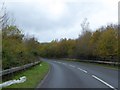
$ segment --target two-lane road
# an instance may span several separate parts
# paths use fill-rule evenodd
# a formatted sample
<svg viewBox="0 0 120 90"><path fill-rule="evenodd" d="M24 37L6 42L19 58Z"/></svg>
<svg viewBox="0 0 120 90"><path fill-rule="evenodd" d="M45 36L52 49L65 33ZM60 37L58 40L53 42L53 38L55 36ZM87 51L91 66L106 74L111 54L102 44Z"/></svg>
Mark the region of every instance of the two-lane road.
<svg viewBox="0 0 120 90"><path fill-rule="evenodd" d="M51 67L50 71L45 79L39 86L38 84L38 88L112 88L114 90L119 90L117 89L118 87L118 70L109 69L101 66L97 66L95 65L82 63L78 62L74 62L59 60L50 60L44 59L44 61L47 61L51 66Z"/></svg>

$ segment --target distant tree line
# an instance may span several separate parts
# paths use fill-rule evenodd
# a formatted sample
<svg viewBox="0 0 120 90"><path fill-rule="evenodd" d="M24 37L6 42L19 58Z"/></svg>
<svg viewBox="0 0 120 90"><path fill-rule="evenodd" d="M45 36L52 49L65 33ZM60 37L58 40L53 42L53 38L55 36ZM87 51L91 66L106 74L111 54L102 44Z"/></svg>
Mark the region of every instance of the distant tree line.
<svg viewBox="0 0 120 90"><path fill-rule="evenodd" d="M44 43L40 45L40 54L42 57L55 58L70 58L87 59L93 59L93 60L97 59L104 60L117 61L118 59L118 29L118 25L113 25L113 24L102 27L93 32L90 31L85 25L85 23L84 22L82 27L83 31L81 35L79 35L79 38L75 39L62 39L59 41L55 40L50 43Z"/></svg>

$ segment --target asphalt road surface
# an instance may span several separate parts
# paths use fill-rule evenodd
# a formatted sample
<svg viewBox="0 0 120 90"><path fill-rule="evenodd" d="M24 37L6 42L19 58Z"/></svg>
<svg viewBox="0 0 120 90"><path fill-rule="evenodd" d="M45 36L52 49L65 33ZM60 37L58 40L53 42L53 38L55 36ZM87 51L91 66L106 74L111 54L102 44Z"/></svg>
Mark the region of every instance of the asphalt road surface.
<svg viewBox="0 0 120 90"><path fill-rule="evenodd" d="M38 84L38 88L109 88L114 90L118 90L118 70L106 68L102 66L99 66L91 64L76 62L69 61L57 60L54 59L52 60L45 59L43 60L49 63L51 67L49 72L47 76L45 78L40 84L39 86Z"/></svg>

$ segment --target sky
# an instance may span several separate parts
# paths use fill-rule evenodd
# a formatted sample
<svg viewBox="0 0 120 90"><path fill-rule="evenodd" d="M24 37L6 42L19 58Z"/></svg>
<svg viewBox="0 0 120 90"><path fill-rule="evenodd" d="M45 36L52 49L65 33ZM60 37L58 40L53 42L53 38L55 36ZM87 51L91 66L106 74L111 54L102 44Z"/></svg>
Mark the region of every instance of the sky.
<svg viewBox="0 0 120 90"><path fill-rule="evenodd" d="M4 1L5 3L5 5L10 16L15 18L15 24L27 35L33 36L36 37L39 42L49 42L56 39L60 40L62 38L69 38L73 39L78 38L78 36L81 32L82 31L81 26L81 24L86 17L87 19L87 20L90 24L89 23L89 28L93 31L102 26L106 26L108 24L112 24L110 23L117 24L118 22L118 1L120 0L1 0L0 3L1 6Z"/></svg>

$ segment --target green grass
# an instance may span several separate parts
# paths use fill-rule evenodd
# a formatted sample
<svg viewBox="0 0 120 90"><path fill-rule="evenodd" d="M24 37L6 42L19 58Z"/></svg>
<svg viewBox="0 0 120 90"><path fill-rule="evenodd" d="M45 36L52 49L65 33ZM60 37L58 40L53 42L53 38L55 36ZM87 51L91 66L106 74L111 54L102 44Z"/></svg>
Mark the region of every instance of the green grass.
<svg viewBox="0 0 120 90"><path fill-rule="evenodd" d="M42 80L49 70L49 64L45 62L40 63L43 65L41 67L40 64L33 67L25 71L20 73L13 77L13 79L18 79L23 76L26 76L27 80L25 82L17 84L14 84L10 86L6 87L7 88L35 88L40 82ZM4 90L4 88L2 89Z"/></svg>
<svg viewBox="0 0 120 90"><path fill-rule="evenodd" d="M118 66L111 65L107 64L103 64L95 63L85 62L81 60L77 59L71 60L73 59L65 59L68 61L81 62L82 63L95 65L100 66L104 66L102 67L113 69L118 70L119 69Z"/></svg>

